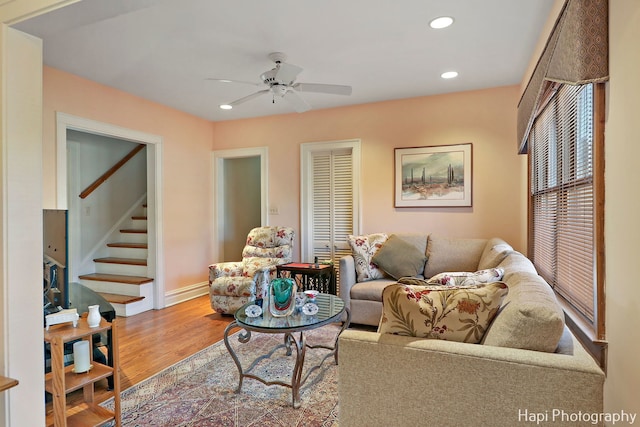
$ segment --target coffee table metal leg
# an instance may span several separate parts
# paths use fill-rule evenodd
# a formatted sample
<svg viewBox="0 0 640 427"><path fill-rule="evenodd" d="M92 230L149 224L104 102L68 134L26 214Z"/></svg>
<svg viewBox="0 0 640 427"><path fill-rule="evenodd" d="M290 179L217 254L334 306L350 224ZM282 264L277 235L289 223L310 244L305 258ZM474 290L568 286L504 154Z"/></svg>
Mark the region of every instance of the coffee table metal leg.
<svg viewBox="0 0 640 427"><path fill-rule="evenodd" d="M233 360L237 367L239 374L239 383L236 392L240 392L243 383L244 373L242 367L238 358L235 352L229 343L228 339L230 331L234 328L238 327L237 321L233 321L225 328L224 335L224 343ZM239 334L238 340L242 343L246 343L250 340L251 336L251 332L247 330Z"/></svg>
<svg viewBox="0 0 640 427"><path fill-rule="evenodd" d="M297 353L296 360L292 377L292 404L295 409L299 408L300 404L300 388L303 368L306 351L306 340L302 332L300 332L300 339L296 340L292 334L288 333L287 334L296 346Z"/></svg>
<svg viewBox="0 0 640 427"><path fill-rule="evenodd" d="M285 333L284 338L284 343L286 350L286 354L287 356L291 356L292 352L291 345L292 342L295 343L295 339L293 337L290 333Z"/></svg>

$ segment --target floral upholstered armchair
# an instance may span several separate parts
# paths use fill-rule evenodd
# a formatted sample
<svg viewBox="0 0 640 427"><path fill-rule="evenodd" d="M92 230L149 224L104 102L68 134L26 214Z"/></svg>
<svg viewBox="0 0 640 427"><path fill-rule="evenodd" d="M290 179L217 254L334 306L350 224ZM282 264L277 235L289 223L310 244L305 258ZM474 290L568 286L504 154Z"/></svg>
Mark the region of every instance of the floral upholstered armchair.
<svg viewBox="0 0 640 427"><path fill-rule="evenodd" d="M232 314L244 304L257 298L262 298L266 292L267 284L276 274L276 265L291 262L293 242L295 234L293 229L289 227L268 226L253 228L248 234L246 244L242 253L243 260L236 262L223 262L209 265L209 290L211 306L217 313Z"/></svg>

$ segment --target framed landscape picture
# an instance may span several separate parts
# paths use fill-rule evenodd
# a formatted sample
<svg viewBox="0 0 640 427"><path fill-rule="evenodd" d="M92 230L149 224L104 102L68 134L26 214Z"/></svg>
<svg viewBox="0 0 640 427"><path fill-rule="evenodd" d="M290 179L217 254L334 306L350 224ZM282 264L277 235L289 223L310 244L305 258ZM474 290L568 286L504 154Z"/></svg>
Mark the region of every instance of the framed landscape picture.
<svg viewBox="0 0 640 427"><path fill-rule="evenodd" d="M472 207L472 143L455 145L431 146L395 149L395 207Z"/></svg>

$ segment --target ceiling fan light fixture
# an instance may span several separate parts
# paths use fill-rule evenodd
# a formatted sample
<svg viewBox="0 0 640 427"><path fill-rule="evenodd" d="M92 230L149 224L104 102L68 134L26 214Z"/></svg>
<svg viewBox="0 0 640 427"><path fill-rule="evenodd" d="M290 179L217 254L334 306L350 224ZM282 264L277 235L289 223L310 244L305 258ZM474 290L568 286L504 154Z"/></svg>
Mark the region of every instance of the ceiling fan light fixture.
<svg viewBox="0 0 640 427"><path fill-rule="evenodd" d="M443 16L434 19L429 22L430 27L434 29L442 29L448 27L453 24L454 20L452 17L447 16Z"/></svg>
<svg viewBox="0 0 640 427"><path fill-rule="evenodd" d="M454 78L458 76L458 72L454 71L449 71L441 74L441 78L446 79L450 79Z"/></svg>
<svg viewBox="0 0 640 427"><path fill-rule="evenodd" d="M296 82L297 77L303 70L301 67L284 62L286 55L278 52L270 53L268 57L276 63L275 67L259 75L262 83L258 84L236 80L212 78L206 79L224 83L231 82L250 84L258 86L262 85L267 87L226 104L220 104L219 109L229 110L237 106L260 96L267 94L272 95L272 102L275 103L277 98L281 98L288 102L299 113L311 110L311 106L296 92L311 92L328 94L347 95L351 95L352 91L351 86L329 84L307 83L302 83Z"/></svg>

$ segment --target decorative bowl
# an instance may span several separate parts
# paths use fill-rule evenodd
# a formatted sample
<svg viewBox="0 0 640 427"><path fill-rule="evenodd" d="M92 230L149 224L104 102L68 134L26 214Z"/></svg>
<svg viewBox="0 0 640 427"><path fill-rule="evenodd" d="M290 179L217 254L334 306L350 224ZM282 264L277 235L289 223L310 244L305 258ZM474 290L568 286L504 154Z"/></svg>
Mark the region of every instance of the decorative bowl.
<svg viewBox="0 0 640 427"><path fill-rule="evenodd" d="M314 301L316 297L319 293L319 291L315 290L307 290L303 293L312 301Z"/></svg>

